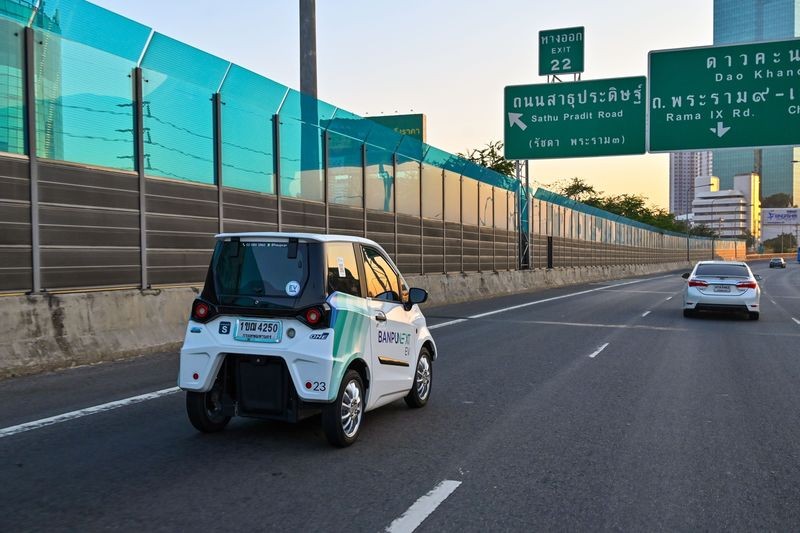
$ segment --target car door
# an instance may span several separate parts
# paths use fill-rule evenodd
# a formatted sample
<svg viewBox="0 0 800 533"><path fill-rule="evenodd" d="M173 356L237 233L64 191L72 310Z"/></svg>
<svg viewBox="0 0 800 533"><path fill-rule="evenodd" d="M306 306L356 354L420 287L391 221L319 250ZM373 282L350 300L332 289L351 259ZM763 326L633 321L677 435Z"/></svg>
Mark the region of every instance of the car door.
<svg viewBox="0 0 800 533"><path fill-rule="evenodd" d="M378 402L387 396L407 391L412 385L417 356L415 328L411 322L413 314L404 308L402 300L405 289L402 279L390 262L377 248L362 246L364 274L367 300L371 315L370 322L370 333L372 380L371 386L373 398Z"/></svg>

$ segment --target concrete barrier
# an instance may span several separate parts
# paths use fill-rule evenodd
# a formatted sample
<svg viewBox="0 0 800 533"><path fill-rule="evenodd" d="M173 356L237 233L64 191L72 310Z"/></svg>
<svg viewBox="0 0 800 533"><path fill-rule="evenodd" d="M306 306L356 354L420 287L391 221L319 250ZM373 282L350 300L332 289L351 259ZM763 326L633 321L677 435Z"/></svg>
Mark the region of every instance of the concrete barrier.
<svg viewBox="0 0 800 533"><path fill-rule="evenodd" d="M200 290L197 286L146 290L114 290L30 296L11 296L0 299L0 378L126 358L149 353L177 350L182 342L191 303ZM687 262L657 265L601 266L458 274L434 274L407 276L408 284L429 290L428 307L581 283L639 276L680 269L688 269Z"/></svg>

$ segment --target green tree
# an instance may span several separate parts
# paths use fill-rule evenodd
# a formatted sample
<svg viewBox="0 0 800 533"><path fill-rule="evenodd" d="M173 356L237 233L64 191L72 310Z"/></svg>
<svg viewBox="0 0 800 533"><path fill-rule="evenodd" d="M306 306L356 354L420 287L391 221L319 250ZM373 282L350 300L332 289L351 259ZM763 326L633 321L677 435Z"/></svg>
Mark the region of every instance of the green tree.
<svg viewBox="0 0 800 533"><path fill-rule="evenodd" d="M777 193L770 196L764 198L761 207L764 208L783 208L792 207L792 198L789 194L783 193Z"/></svg>
<svg viewBox="0 0 800 533"><path fill-rule="evenodd" d="M797 247L797 241L795 235L790 233L783 233L772 239L765 240L763 244L766 249L770 250L774 253L782 253L795 251Z"/></svg>
<svg viewBox="0 0 800 533"><path fill-rule="evenodd" d="M456 154L477 164L500 173L514 178L514 162L505 159L503 155L503 141L490 141L485 148L477 149L471 149L466 154L462 153Z"/></svg>
<svg viewBox="0 0 800 533"><path fill-rule="evenodd" d="M710 227L704 224L700 223L692 226L690 230L690 234L696 236L713 237L717 237L717 231Z"/></svg>

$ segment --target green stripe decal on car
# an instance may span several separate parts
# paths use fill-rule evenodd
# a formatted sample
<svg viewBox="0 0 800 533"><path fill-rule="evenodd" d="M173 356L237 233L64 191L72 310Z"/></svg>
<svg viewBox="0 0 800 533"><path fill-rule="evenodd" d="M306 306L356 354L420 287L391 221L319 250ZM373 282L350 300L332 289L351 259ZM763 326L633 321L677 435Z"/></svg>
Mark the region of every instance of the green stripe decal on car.
<svg viewBox="0 0 800 533"><path fill-rule="evenodd" d="M328 299L332 309L331 326L334 330L333 349L333 365L331 377L331 385L329 389L329 400L335 399L339 389L345 371L353 360L359 357L366 359L366 344L369 340L369 309L363 299L337 292Z"/></svg>

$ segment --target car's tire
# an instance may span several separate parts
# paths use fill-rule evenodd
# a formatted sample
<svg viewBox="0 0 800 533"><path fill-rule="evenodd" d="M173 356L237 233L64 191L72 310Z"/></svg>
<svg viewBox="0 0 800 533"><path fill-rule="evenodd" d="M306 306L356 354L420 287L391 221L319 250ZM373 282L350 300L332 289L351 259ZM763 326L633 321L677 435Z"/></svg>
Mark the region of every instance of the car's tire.
<svg viewBox="0 0 800 533"><path fill-rule="evenodd" d="M684 309L683 312L683 316L686 318L692 318L696 316L696 314L694 310L690 309Z"/></svg>
<svg viewBox="0 0 800 533"><path fill-rule="evenodd" d="M407 405L412 408L420 408L426 405L430 396L432 381L432 359L429 350L424 346L420 352L415 371L413 383L411 389L404 399Z"/></svg>
<svg viewBox="0 0 800 533"><path fill-rule="evenodd" d="M351 369L346 372L343 378L336 399L333 403L324 406L322 412L322 427L328 442L334 446L341 447L347 447L357 440L360 431L365 405L364 383L360 375L357 371Z"/></svg>
<svg viewBox="0 0 800 533"><path fill-rule="evenodd" d="M748 316L749 320L759 320L760 314L759 312L748 312Z"/></svg>
<svg viewBox="0 0 800 533"><path fill-rule="evenodd" d="M230 421L231 417L222 413L221 392L219 387L215 385L209 392L197 392L187 391L186 402L186 406L188 417L193 426L198 430L205 433L210 433L222 431Z"/></svg>

